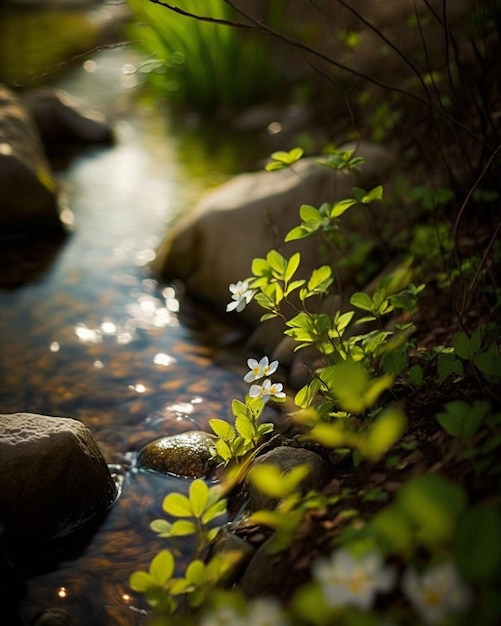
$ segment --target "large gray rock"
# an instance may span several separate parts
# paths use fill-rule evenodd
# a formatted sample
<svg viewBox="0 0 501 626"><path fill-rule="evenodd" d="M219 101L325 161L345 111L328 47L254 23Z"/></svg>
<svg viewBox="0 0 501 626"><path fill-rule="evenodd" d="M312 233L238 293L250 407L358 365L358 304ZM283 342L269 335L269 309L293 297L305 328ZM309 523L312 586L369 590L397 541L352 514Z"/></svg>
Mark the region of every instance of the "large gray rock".
<svg viewBox="0 0 501 626"><path fill-rule="evenodd" d="M354 185L368 188L382 183L395 158L389 151L377 145L361 144L356 153L366 159L358 178L319 164L317 158L306 158L297 162L293 168L271 172L263 171L239 175L206 194L192 211L172 228L159 247L152 269L165 281L178 279L184 283L188 295L206 302L223 314L230 299L229 284L250 277L252 259L264 256L272 249L278 249L286 258L298 250L301 254L301 266L297 276L302 277L309 275L313 269L325 263L326 259L322 252L322 240L315 236L285 244L283 240L287 232L299 224L299 209L302 204L310 204L318 208L323 202L334 202L351 196ZM264 310L252 303L239 315L241 319L256 327Z"/></svg>
<svg viewBox="0 0 501 626"><path fill-rule="evenodd" d="M0 522L9 533L27 541L42 539L67 533L107 511L116 497L117 489L95 440L83 423L70 418L52 417L27 413L0 415Z"/></svg>
<svg viewBox="0 0 501 626"><path fill-rule="evenodd" d="M44 153L44 149L31 115L27 108L13 92L0 85L0 230L4 230L8 224L19 226L27 221L60 225L57 207L56 185Z"/></svg>

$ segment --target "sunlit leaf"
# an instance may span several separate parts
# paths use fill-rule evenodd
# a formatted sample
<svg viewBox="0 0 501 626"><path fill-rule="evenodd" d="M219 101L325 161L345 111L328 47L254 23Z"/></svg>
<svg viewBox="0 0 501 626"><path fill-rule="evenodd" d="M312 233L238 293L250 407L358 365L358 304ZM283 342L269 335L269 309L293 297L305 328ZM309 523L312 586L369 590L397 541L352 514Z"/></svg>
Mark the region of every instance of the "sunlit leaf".
<svg viewBox="0 0 501 626"><path fill-rule="evenodd" d="M144 571L136 571L130 576L129 581L131 588L135 591L142 593L146 591L151 587L155 585L155 582L151 576L151 575Z"/></svg>
<svg viewBox="0 0 501 626"><path fill-rule="evenodd" d="M171 536L184 536L194 534L197 532L197 527L195 523L191 521L187 520L176 520L172 525L171 532Z"/></svg>
<svg viewBox="0 0 501 626"><path fill-rule="evenodd" d="M304 204L300 206L299 215L303 222L310 222L319 223L322 221L322 217L318 209L308 204Z"/></svg>
<svg viewBox="0 0 501 626"><path fill-rule="evenodd" d="M354 306L360 309L365 311L372 312L374 305L372 300L369 295L363 292L355 292L350 298L350 303Z"/></svg>
<svg viewBox="0 0 501 626"><path fill-rule="evenodd" d="M299 266L301 257L299 252L297 252L291 256L287 262L286 268L284 274L284 281L289 282Z"/></svg>
<svg viewBox="0 0 501 626"><path fill-rule="evenodd" d="M331 218L335 218L339 217L345 213L349 208L357 204L357 200L351 198L349 199L345 199L338 202L334 204L331 210L330 215Z"/></svg>
<svg viewBox="0 0 501 626"><path fill-rule="evenodd" d="M405 431L407 421L405 416L402 411L394 408L390 408L383 412L370 427L363 448L363 455L374 461L378 460L398 441Z"/></svg>
<svg viewBox="0 0 501 626"><path fill-rule="evenodd" d="M150 527L153 531L157 533L162 537L166 537L171 536L172 524L166 520L162 519L157 519L150 522Z"/></svg>
<svg viewBox="0 0 501 626"><path fill-rule="evenodd" d="M203 479L196 479L191 484L189 488L189 497L191 504L193 515L197 517L201 516L206 506L209 495L209 488Z"/></svg>
<svg viewBox="0 0 501 626"><path fill-rule="evenodd" d="M243 416L243 417L247 417L247 408L246 404L237 399L234 399L231 406L233 415L236 417Z"/></svg>
<svg viewBox="0 0 501 626"><path fill-rule="evenodd" d="M426 546L433 546L452 542L459 518L466 505L466 496L462 489L441 475L434 473L426 473L411 479L402 485L397 495L397 505L404 513L412 523L415 529L417 538Z"/></svg>
<svg viewBox="0 0 501 626"><path fill-rule="evenodd" d="M249 472L249 479L257 489L266 495L275 498L285 498L296 490L303 479L310 473L311 469L309 465L300 465L285 473L281 472L278 467L272 464L259 464L252 467Z"/></svg>
<svg viewBox="0 0 501 626"><path fill-rule="evenodd" d="M219 437L225 440L232 440L236 434L234 428L227 422L223 420L215 418L209 420L209 425L215 434Z"/></svg>
<svg viewBox="0 0 501 626"><path fill-rule="evenodd" d="M202 586L207 582L206 567L203 561L198 559L191 562L187 567L185 576L187 581L197 586Z"/></svg>
<svg viewBox="0 0 501 626"><path fill-rule="evenodd" d="M149 572L153 580L160 586L164 586L173 575L175 562L172 553L168 550L162 550L152 560L150 565Z"/></svg>
<svg viewBox="0 0 501 626"><path fill-rule="evenodd" d="M177 517L191 517L193 514L192 507L189 499L184 495L177 493L172 493L165 496L162 507L168 513Z"/></svg>
<svg viewBox="0 0 501 626"><path fill-rule="evenodd" d="M235 427L237 431L240 435L246 439L250 439L254 438L256 434L255 429L252 423L247 416L239 415L235 421Z"/></svg>

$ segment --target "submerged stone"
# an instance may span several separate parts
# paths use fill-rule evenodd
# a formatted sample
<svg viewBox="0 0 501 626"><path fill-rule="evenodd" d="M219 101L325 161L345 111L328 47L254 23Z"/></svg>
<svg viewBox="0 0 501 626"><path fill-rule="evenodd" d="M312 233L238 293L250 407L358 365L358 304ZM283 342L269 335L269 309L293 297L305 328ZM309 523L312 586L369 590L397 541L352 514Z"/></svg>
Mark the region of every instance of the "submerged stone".
<svg viewBox="0 0 501 626"><path fill-rule="evenodd" d="M138 454L137 465L140 469L151 470L164 474L171 474L187 478L209 478L216 468L216 461L212 458L210 450L214 444L215 436L202 431L189 431L184 433L174 435L158 439L145 446Z"/></svg>

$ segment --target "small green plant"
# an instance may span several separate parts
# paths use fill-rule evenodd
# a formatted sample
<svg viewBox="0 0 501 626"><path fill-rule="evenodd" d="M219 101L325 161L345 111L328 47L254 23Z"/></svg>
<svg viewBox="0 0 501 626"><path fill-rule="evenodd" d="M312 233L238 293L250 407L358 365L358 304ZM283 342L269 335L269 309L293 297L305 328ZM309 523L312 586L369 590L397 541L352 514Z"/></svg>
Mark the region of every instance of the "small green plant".
<svg viewBox="0 0 501 626"><path fill-rule="evenodd" d="M231 557L223 559L216 554L207 564L202 559L221 528L221 524L216 521L226 514L226 500L220 497L220 490L214 487L210 489L203 480L197 479L190 484L188 497L179 493L172 493L166 496L162 505L164 510L168 515L178 519L173 522L162 519L153 520L150 527L162 538L174 539L180 537L195 536L192 558L187 566L183 577L174 577L176 561L174 553L170 550L163 550L154 557L147 571L137 571L132 574L129 581L133 590L143 593L150 607L159 613L175 613L180 605L181 597L192 608L199 606L210 591L227 573L232 566Z"/></svg>
<svg viewBox="0 0 501 626"><path fill-rule="evenodd" d="M168 101L180 107L191 107L205 113L231 111L252 104L277 87L280 77L277 67L278 55L271 52L269 43L249 32L244 33L233 28L206 20L193 18L147 0L129 0L129 5L138 21L129 27L132 36L138 39L140 49L151 57L151 61L145 63L144 68L151 82ZM232 20L235 16L233 10L224 0L205 0L202 5L196 0L184 0L179 7L184 12L217 20ZM270 15L275 13L270 7Z"/></svg>

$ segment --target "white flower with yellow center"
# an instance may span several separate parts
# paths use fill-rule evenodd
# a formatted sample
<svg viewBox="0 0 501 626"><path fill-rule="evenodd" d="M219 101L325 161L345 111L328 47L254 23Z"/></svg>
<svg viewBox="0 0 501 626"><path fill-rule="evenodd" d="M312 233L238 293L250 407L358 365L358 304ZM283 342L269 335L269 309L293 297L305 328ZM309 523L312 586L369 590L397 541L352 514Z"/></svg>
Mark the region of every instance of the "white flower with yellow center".
<svg viewBox="0 0 501 626"><path fill-rule="evenodd" d="M340 549L331 556L330 560L323 559L316 562L313 567L313 576L320 585L326 602L330 607L338 607L349 605L365 610L371 607L378 592L388 592L395 584L395 572L393 567L385 566L380 552L370 551L357 558L346 549Z"/></svg>
<svg viewBox="0 0 501 626"><path fill-rule="evenodd" d="M250 383L263 377L267 377L274 373L278 369L279 362L276 360L269 363L268 356L263 356L258 363L258 361L252 358L248 359L247 363L250 370L244 377L244 381Z"/></svg>
<svg viewBox="0 0 501 626"><path fill-rule="evenodd" d="M266 404L270 398L280 399L286 397L286 393L282 391L283 387L282 383L272 383L270 379L266 378L263 382L261 386L256 384L250 386L249 393L250 398L260 398Z"/></svg>
<svg viewBox="0 0 501 626"><path fill-rule="evenodd" d="M254 290L249 289L248 282L244 281L239 281L235 284L230 284L229 289L232 294L232 300L226 307L226 311L229 312L235 310L239 312L243 311L254 295Z"/></svg>
<svg viewBox="0 0 501 626"><path fill-rule="evenodd" d="M445 562L429 568L420 575L413 568L406 571L403 578L402 587L406 595L423 620L429 624L440 624L449 616L464 610L471 604L472 598L471 592L461 579L453 563Z"/></svg>

